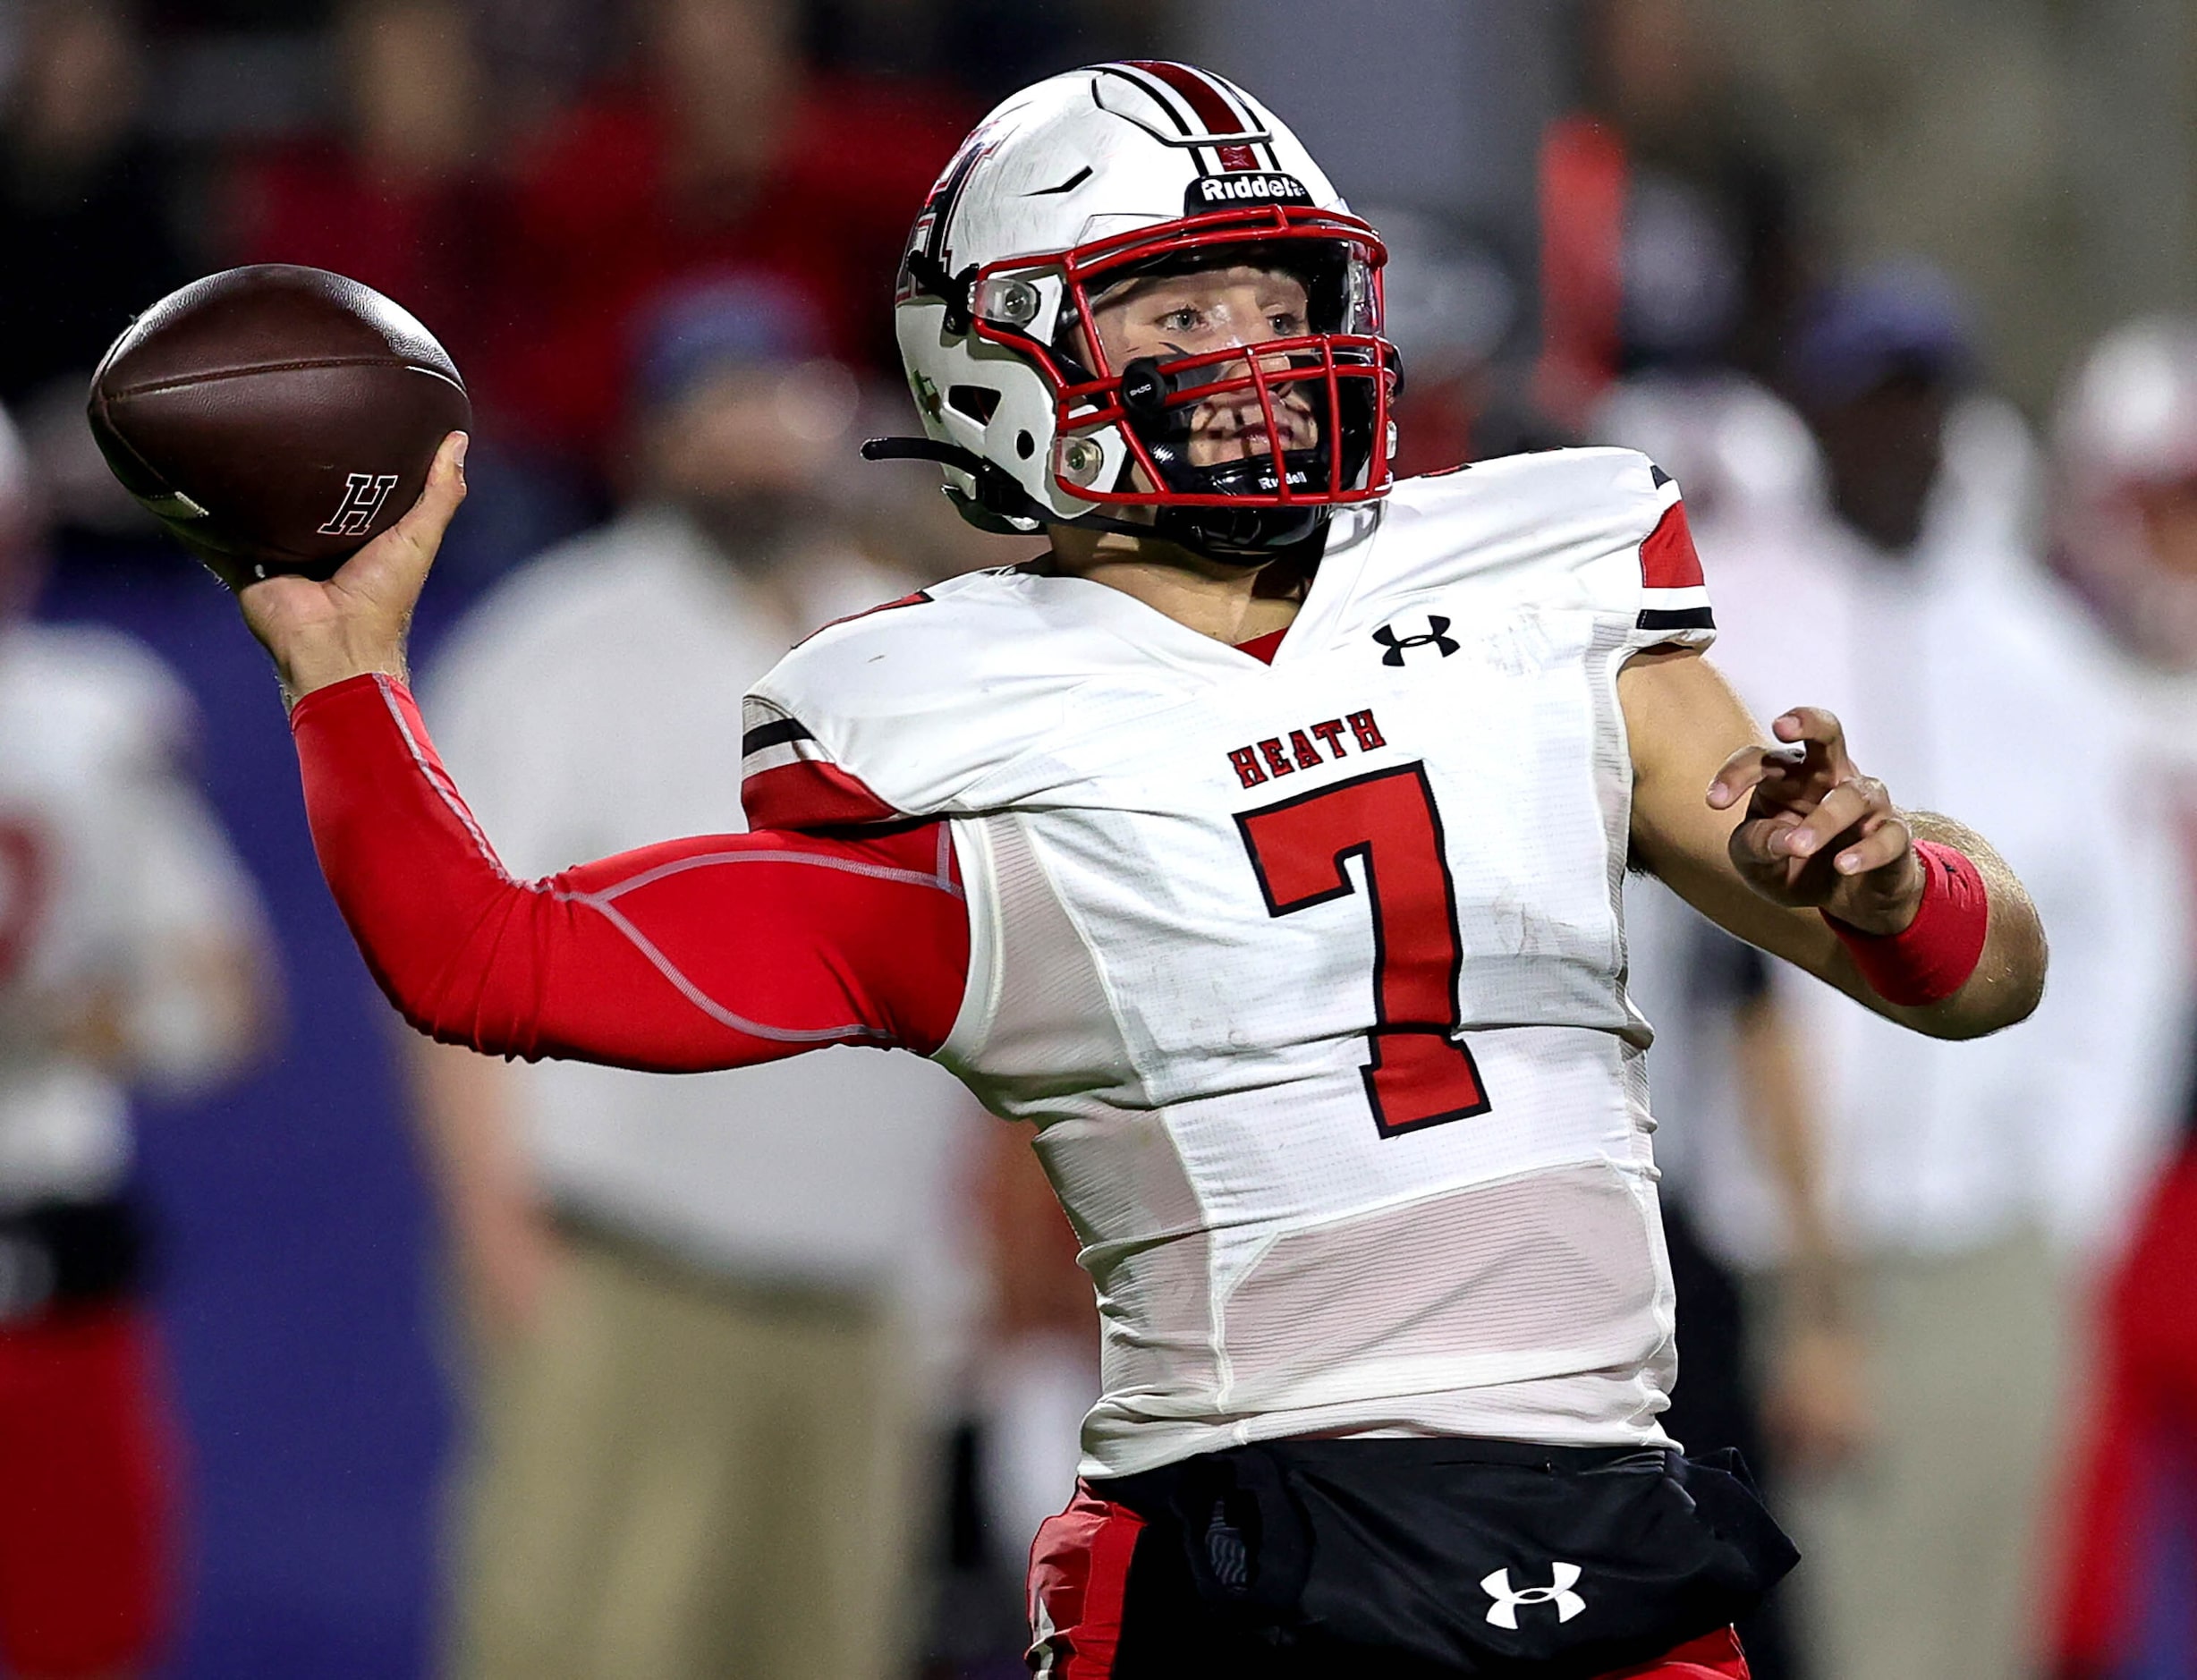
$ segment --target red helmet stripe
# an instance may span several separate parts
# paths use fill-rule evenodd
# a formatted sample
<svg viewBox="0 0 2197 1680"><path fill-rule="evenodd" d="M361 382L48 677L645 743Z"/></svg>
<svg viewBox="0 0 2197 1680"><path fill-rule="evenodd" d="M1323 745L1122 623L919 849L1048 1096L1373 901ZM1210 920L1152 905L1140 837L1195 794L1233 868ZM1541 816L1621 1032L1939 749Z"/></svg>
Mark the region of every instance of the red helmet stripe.
<svg viewBox="0 0 2197 1680"><path fill-rule="evenodd" d="M1187 137L1191 135L1191 124L1185 114L1171 98L1166 84L1153 85L1156 80L1126 61L1098 67L1103 72L1116 76L1136 88L1153 100L1174 125L1178 132Z"/></svg>
<svg viewBox="0 0 2197 1680"><path fill-rule="evenodd" d="M1268 132L1269 123L1260 116L1249 98L1239 86L1225 78L1208 72L1200 72L1201 75L1226 92L1243 114L1246 131ZM1278 171L1282 166L1270 134L1259 144L1258 150L1263 152L1263 168ZM1262 166L1258 156L1254 155L1249 163L1225 162L1224 166L1232 170L1239 168L1253 169ZM1225 151L1251 150L1251 148L1226 148Z"/></svg>
<svg viewBox="0 0 2197 1680"><path fill-rule="evenodd" d="M1219 86L1192 67L1169 61L1125 61L1161 81L1185 99L1209 135L1235 135L1257 129L1257 124L1238 115Z"/></svg>

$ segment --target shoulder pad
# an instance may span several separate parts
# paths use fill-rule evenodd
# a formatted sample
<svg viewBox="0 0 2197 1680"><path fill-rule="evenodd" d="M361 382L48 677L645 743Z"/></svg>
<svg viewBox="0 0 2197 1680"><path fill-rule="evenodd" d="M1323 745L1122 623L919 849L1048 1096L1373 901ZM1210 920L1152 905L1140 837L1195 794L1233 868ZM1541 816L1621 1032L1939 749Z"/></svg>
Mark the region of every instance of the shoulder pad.
<svg viewBox="0 0 2197 1680"><path fill-rule="evenodd" d="M1667 641L1705 642L1713 631L1705 584L1689 531L1677 484L1644 455L1628 449L1600 447L1557 450L1501 458L1403 482L1392 494L1382 535L1379 588L1400 592L1482 576L1513 584L1520 595L1556 605L1576 605L1624 621L1643 647Z"/></svg>
<svg viewBox="0 0 2197 1680"><path fill-rule="evenodd" d="M753 827L813 828L944 814L968 786L1058 728L1076 674L1039 645L1052 641L1010 572L965 575L824 627L797 647L750 692L743 739L743 803Z"/></svg>

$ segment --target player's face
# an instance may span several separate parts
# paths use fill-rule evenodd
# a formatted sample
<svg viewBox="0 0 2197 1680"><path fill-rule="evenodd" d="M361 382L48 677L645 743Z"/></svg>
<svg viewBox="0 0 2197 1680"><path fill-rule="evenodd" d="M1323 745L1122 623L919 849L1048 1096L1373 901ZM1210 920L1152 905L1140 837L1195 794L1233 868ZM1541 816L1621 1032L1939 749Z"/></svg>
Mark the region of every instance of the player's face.
<svg viewBox="0 0 2197 1680"><path fill-rule="evenodd" d="M1168 361L1308 334L1308 293L1302 280L1274 269L1242 266L1132 279L1101 295L1093 307L1093 320L1109 367L1116 372L1141 356ZM1272 442L1257 390L1244 389L1209 398L1192 410L1189 460L1193 466L1212 466L1268 452ZM1284 449L1308 449L1318 443L1313 410L1301 381L1275 388L1273 421ZM1242 377L1243 363L1217 364L1206 378ZM1261 369L1275 372L1289 366L1285 355L1261 358Z"/></svg>

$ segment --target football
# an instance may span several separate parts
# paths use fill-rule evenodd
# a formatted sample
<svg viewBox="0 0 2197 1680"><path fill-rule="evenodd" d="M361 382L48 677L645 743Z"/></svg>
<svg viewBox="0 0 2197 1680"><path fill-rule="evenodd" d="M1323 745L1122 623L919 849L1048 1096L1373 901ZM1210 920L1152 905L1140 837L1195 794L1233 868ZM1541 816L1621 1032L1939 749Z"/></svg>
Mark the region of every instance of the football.
<svg viewBox="0 0 2197 1680"><path fill-rule="evenodd" d="M420 494L440 439L471 424L470 401L458 370L436 338L406 310L361 283L312 267L272 264L234 268L191 282L152 305L111 345L93 376L88 417L102 454L124 487L233 589L278 573L327 578L347 556L402 516Z"/></svg>

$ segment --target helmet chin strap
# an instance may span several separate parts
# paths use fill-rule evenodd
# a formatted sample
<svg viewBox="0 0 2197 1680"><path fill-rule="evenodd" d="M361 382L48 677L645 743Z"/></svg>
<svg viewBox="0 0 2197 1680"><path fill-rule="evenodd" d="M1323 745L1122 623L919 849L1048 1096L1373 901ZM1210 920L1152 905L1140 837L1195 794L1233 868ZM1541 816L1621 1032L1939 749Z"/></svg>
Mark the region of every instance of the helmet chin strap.
<svg viewBox="0 0 2197 1680"><path fill-rule="evenodd" d="M1132 537L1142 541L1164 540L1221 564L1249 570L1263 567L1283 553L1323 534L1328 509L1320 507L1312 530L1270 547L1243 548L1217 545L1189 519L1169 519L1170 514L1196 514L1209 510L1162 508L1158 522L1129 522L1095 510L1066 521L1039 505L1012 477L993 463L962 445L928 438L885 437L866 440L860 448L862 458L871 461L914 459L936 462L969 474L976 487L973 506L956 496L965 514L985 529L1001 532L1028 532L1048 524L1065 524Z"/></svg>

